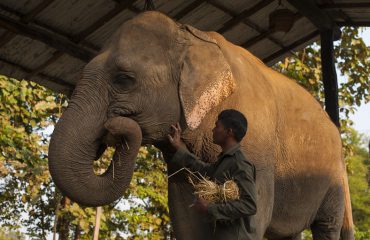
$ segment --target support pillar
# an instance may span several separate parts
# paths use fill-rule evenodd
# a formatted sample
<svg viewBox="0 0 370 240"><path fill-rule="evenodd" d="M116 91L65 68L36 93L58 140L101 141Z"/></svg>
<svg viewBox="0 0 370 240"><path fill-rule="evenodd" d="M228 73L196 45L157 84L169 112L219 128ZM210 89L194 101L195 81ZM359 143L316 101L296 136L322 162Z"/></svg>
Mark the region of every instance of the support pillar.
<svg viewBox="0 0 370 240"><path fill-rule="evenodd" d="M321 50L322 72L322 76L324 85L325 103L325 109L328 114L333 122L338 128L340 127L339 118L338 90L338 86L337 77L334 59L334 47L333 43L334 39L334 31L330 29L326 30L320 32L321 42Z"/></svg>

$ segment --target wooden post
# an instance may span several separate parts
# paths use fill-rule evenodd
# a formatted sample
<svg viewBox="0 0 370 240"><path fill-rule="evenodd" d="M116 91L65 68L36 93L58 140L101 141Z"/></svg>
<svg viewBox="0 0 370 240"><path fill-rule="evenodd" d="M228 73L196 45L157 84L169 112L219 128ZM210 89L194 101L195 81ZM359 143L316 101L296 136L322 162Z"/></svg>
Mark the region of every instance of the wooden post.
<svg viewBox="0 0 370 240"><path fill-rule="evenodd" d="M59 225L59 240L68 240L69 238L69 227L70 221L67 216L63 215L58 217L60 218L57 220ZM61 208L63 209L67 208L70 204L70 200L69 198L64 196L61 201Z"/></svg>
<svg viewBox="0 0 370 240"><path fill-rule="evenodd" d="M333 30L325 30L320 32L321 40L321 50L322 72L322 76L324 85L325 101L325 109L331 119L338 128L340 127L339 118L338 92L338 87L336 71L334 60L334 45L333 47L334 34Z"/></svg>
<svg viewBox="0 0 370 240"><path fill-rule="evenodd" d="M98 240L99 238L100 221L101 217L102 209L102 207L97 207L96 210L95 229L94 227L94 236L93 240Z"/></svg>
<svg viewBox="0 0 370 240"><path fill-rule="evenodd" d="M75 229L74 240L80 240L81 230L79 224L79 223L78 221Z"/></svg>
<svg viewBox="0 0 370 240"><path fill-rule="evenodd" d="M57 224L58 219L59 207L59 202L57 199L56 203L57 202L55 210L55 213L53 227L53 240L56 240Z"/></svg>

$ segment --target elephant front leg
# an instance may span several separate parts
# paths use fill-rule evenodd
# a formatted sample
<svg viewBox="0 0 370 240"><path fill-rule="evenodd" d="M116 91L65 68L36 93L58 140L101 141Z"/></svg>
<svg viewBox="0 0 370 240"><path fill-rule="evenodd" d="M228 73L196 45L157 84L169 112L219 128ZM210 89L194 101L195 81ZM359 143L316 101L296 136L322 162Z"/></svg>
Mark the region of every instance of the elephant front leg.
<svg viewBox="0 0 370 240"><path fill-rule="evenodd" d="M180 172L168 178L168 200L171 220L175 235L177 240L199 240L212 239L211 234L211 224L207 221L207 217L205 215L198 213L194 208L190 207L194 200L193 190L191 185L187 181L184 172ZM173 172L169 163L168 167L169 173Z"/></svg>

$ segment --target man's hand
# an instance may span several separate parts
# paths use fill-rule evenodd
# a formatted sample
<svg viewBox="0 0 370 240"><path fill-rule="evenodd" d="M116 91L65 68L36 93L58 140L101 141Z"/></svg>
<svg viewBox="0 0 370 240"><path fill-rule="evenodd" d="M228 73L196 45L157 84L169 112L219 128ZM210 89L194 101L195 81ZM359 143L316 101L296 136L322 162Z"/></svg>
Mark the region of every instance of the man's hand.
<svg viewBox="0 0 370 240"><path fill-rule="evenodd" d="M208 205L209 203L205 200L198 197L196 197L193 206L197 211L204 214L208 212Z"/></svg>
<svg viewBox="0 0 370 240"><path fill-rule="evenodd" d="M186 147L185 143L181 140L181 128L179 123L176 123L176 125L171 125L171 127L173 130L174 131L172 135L168 134L168 138L172 146L177 150L180 148L185 147L186 149Z"/></svg>

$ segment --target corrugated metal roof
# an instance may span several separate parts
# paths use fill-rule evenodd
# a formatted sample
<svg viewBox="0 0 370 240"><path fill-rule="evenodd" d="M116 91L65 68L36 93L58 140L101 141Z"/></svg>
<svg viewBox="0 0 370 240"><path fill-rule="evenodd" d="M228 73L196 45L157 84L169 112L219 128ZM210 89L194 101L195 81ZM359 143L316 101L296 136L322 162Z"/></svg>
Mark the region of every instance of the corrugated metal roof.
<svg viewBox="0 0 370 240"><path fill-rule="evenodd" d="M72 89L78 78L81 70L89 59L97 53L104 43L122 23L143 11L145 0L65 0L61 1L51 0L0 0L0 73L20 79L24 78L35 81L54 90L61 91L68 91ZM310 18L294 7L294 0L288 0L282 1L283 6L278 6L278 0L207 0L153 0L157 10L164 13L182 23L188 24L205 31L220 31L229 41L246 48L266 63L270 65L276 62L293 50L301 48L318 39L321 27ZM370 25L370 1L359 0L355 2L348 0L300 0L315 4L318 11L326 16L335 24L342 25ZM274 32L269 29L269 14L279 7L289 8L296 13L296 20L292 28L288 33Z"/></svg>
<svg viewBox="0 0 370 240"><path fill-rule="evenodd" d="M229 30L224 33L223 36L227 39L235 44L240 45L241 45L247 41L247 40L257 36L258 34L259 36L259 32L252 28L242 23L238 23L238 24Z"/></svg>
<svg viewBox="0 0 370 240"><path fill-rule="evenodd" d="M221 27L222 27L223 23L232 18L224 13L224 12L217 8L209 4L205 3L201 4L201 5L179 20L181 22L186 23L204 31L212 31Z"/></svg>

